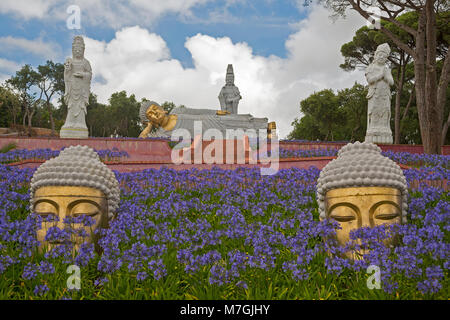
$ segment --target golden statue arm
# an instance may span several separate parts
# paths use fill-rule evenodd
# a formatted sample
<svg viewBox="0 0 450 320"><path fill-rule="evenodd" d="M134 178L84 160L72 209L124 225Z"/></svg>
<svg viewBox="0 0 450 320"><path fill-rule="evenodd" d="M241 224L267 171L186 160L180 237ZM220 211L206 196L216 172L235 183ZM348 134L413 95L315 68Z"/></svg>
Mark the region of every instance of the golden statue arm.
<svg viewBox="0 0 450 320"><path fill-rule="evenodd" d="M151 122L149 121L146 128L143 130L139 136L139 138L146 138L150 132L153 126Z"/></svg>

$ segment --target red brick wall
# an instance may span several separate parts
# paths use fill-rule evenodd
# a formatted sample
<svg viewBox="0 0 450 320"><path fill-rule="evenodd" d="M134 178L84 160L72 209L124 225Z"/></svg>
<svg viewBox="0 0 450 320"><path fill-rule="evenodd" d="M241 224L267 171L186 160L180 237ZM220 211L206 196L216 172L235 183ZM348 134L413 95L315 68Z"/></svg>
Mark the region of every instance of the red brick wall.
<svg viewBox="0 0 450 320"><path fill-rule="evenodd" d="M98 150L103 149L111 149L115 147L121 151L126 151L131 157L127 160L140 161L154 161L171 162L171 149L168 144L168 140L148 139L120 139L100 138L78 139L68 139L35 137L0 137L0 147L10 143L16 143L19 149L29 149L48 148L56 150L73 145L87 145ZM328 148L338 149L345 145L345 143L315 142L294 142L280 141L280 148L291 150L306 150ZM390 150L396 152L422 153L424 148L420 145L379 145L383 151ZM450 155L450 145L442 147L443 154Z"/></svg>
<svg viewBox="0 0 450 320"><path fill-rule="evenodd" d="M30 149L49 148L53 150L59 150L63 147L66 147L74 145L86 145L99 150L116 148L121 151L125 151L130 155L130 159L135 160L171 161L171 149L168 144L168 140L146 139L116 139L100 138L78 139L43 138L37 137L25 138L19 137L0 137L0 147L1 147L9 143L15 143L19 149Z"/></svg>

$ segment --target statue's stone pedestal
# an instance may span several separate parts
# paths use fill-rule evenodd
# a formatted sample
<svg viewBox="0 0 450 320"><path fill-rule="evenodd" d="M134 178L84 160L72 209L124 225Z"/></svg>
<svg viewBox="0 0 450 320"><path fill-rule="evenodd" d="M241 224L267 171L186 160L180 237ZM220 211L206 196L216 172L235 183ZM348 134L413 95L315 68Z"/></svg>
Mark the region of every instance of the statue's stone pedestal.
<svg viewBox="0 0 450 320"><path fill-rule="evenodd" d="M392 131L391 133L389 129L389 132L385 131L376 131L368 132L366 133L365 142L377 143L386 144L392 144L393 142Z"/></svg>
<svg viewBox="0 0 450 320"><path fill-rule="evenodd" d="M87 139L89 135L88 133L88 129L86 128L66 128L62 127L60 131L60 138L66 138L83 139Z"/></svg>

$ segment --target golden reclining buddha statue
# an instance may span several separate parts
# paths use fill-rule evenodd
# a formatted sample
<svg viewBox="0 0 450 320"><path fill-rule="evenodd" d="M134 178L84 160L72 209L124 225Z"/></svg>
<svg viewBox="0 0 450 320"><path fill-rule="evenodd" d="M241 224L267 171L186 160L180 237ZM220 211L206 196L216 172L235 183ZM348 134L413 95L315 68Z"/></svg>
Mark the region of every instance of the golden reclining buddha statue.
<svg viewBox="0 0 450 320"><path fill-rule="evenodd" d="M179 134L175 134L177 129L186 129L192 139L199 133L204 133L208 130L213 129L215 133L213 136L217 138L219 133L224 140L227 136L227 131L236 130L242 130L246 132L253 130L256 134L260 134L260 130L268 135L269 139L276 130L276 126L275 122L268 123L268 118L256 118L249 114L231 114L227 111L207 109L197 109L182 107L175 108L169 113L165 110L157 103L153 101L148 101L141 104L140 113L141 122L146 126L139 136L140 138L153 137L163 137L170 138L172 135L179 136Z"/></svg>

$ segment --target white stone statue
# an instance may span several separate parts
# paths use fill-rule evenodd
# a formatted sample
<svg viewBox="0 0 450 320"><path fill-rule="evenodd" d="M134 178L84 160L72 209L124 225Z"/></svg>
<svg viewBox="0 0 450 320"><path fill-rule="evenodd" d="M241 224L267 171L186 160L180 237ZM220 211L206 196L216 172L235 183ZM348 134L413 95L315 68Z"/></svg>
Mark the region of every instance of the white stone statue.
<svg viewBox="0 0 450 320"><path fill-rule="evenodd" d="M72 50L73 58L67 58L64 67L64 71L65 91L64 100L68 107L67 117L65 123L61 129L60 134L60 138L88 138L88 130L86 125L85 118L87 112L86 107L89 102L90 86L92 75L92 70L89 61L84 58L85 45L82 36L75 36L72 45Z"/></svg>
<svg viewBox="0 0 450 320"><path fill-rule="evenodd" d="M394 83L390 69L386 66L387 59L390 53L390 49L389 44L385 43L378 46L376 50L373 62L367 67L365 75L369 85L368 97L368 115L367 128L365 140L366 142L390 144L393 144L392 132L390 127L391 109L391 97L390 88Z"/></svg>
<svg viewBox="0 0 450 320"><path fill-rule="evenodd" d="M228 64L226 76L226 85L222 87L218 97L220 102L221 110L227 112L231 114L237 114L238 104L240 99L242 99L238 88L234 84L234 74L232 64Z"/></svg>

